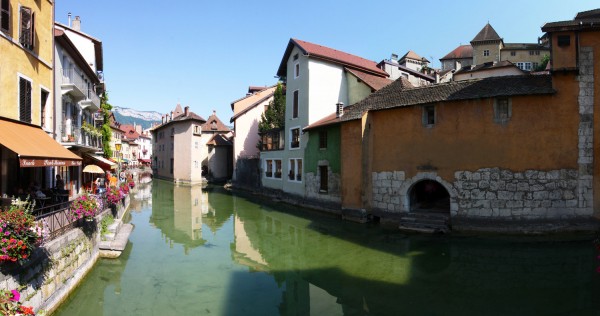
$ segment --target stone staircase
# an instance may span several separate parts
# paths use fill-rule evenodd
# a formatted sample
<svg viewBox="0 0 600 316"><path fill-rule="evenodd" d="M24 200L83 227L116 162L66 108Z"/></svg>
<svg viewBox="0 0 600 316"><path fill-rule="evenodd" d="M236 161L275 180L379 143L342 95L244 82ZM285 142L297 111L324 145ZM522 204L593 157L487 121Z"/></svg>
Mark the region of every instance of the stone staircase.
<svg viewBox="0 0 600 316"><path fill-rule="evenodd" d="M118 257L125 248L127 244L128 239L133 229L133 225L129 224L124 224L120 219L116 219L112 224L107 227L108 232L101 236L101 240L99 244L100 256L104 258L114 258Z"/></svg>
<svg viewBox="0 0 600 316"><path fill-rule="evenodd" d="M401 217L399 227L400 230L411 232L426 233L448 233L451 231L450 220L450 216L448 213L444 213L421 211L413 211Z"/></svg>

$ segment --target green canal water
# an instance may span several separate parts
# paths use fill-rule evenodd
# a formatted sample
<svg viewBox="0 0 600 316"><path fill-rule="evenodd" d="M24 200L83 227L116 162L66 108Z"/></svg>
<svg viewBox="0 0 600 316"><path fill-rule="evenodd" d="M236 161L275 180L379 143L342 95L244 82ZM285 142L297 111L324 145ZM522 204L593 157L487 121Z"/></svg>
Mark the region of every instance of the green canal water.
<svg viewBox="0 0 600 316"><path fill-rule="evenodd" d="M101 259L83 282L55 314L60 316L71 315L600 315L600 277L595 270L599 263L592 242L547 242L487 238L407 235L375 225L361 225L276 204L268 205L230 194L219 188L179 187L167 182L155 181L147 186L141 186L127 218L135 227L125 251L119 259Z"/></svg>

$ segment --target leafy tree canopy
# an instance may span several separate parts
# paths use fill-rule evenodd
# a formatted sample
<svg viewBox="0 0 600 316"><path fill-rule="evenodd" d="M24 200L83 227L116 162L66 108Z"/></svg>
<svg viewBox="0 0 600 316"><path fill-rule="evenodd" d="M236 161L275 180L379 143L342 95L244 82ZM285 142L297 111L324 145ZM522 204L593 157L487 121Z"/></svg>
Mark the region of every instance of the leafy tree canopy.
<svg viewBox="0 0 600 316"><path fill-rule="evenodd" d="M279 128L284 128L285 122L285 111L286 99L283 84L279 82L274 93L274 97L272 101L268 105L266 111L261 115L261 119L259 123L259 132L263 132L269 130Z"/></svg>

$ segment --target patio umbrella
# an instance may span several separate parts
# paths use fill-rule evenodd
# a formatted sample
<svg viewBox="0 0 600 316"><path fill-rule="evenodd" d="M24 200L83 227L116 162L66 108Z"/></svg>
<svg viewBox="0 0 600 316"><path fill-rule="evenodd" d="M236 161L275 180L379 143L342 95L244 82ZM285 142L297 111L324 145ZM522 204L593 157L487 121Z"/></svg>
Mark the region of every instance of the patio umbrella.
<svg viewBox="0 0 600 316"><path fill-rule="evenodd" d="M98 166L93 164L90 164L85 166L82 172L86 173L99 174L104 174L105 172L102 168ZM92 194L94 191L93 189L94 181L92 181L91 190L92 188Z"/></svg>

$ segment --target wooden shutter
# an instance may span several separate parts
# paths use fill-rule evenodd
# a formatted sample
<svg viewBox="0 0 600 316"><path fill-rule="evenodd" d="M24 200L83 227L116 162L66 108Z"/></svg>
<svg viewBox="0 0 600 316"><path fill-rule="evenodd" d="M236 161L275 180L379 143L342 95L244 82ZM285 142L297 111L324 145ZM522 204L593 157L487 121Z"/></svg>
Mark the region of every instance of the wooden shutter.
<svg viewBox="0 0 600 316"><path fill-rule="evenodd" d="M10 32L10 5L9 0L0 0L1 1L0 6L0 29L6 32Z"/></svg>
<svg viewBox="0 0 600 316"><path fill-rule="evenodd" d="M22 46L28 49L33 49L33 22L34 24L32 9L25 7L21 7L21 16L20 43Z"/></svg>
<svg viewBox="0 0 600 316"><path fill-rule="evenodd" d="M31 101L32 95L32 87L31 82L23 78L18 78L20 79L19 84L19 100L20 120L24 122L31 123L31 111L32 99Z"/></svg>

